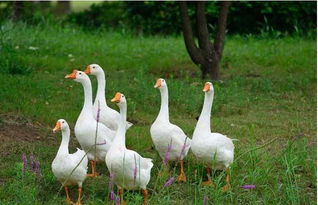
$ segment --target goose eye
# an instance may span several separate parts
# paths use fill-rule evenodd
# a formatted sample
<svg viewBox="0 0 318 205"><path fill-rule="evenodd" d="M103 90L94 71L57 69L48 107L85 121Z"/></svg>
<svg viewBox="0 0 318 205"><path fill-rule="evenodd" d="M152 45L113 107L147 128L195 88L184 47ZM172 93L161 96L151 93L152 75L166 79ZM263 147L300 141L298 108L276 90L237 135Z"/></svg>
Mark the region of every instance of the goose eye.
<svg viewBox="0 0 318 205"><path fill-rule="evenodd" d="M93 69L95 69L95 66L93 66Z"/></svg>
<svg viewBox="0 0 318 205"><path fill-rule="evenodd" d="M79 75L82 75L82 73L79 73Z"/></svg>
<svg viewBox="0 0 318 205"><path fill-rule="evenodd" d="M65 121L62 121L63 124Z"/></svg>
<svg viewBox="0 0 318 205"><path fill-rule="evenodd" d="M123 98L126 96L122 95Z"/></svg>

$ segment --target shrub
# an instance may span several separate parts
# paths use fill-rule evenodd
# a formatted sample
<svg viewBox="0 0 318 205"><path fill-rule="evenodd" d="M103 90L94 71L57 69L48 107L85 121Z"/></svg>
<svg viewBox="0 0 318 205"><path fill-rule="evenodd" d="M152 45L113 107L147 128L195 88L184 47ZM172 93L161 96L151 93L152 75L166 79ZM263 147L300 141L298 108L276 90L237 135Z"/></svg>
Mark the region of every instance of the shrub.
<svg viewBox="0 0 318 205"><path fill-rule="evenodd" d="M119 26L123 20L124 14L124 12L122 2L102 2L104 3L96 4L92 4L92 6L87 10L80 12L71 14L67 17L66 22L69 22L74 23L88 29L93 29L102 27L105 28L115 28Z"/></svg>
<svg viewBox="0 0 318 205"><path fill-rule="evenodd" d="M117 27L123 24L133 30L139 32L150 34L177 34L181 32L181 25L178 2L164 1L166 2L149 1L129 2L105 2L101 4L91 6L91 9L79 13L71 14L68 19L72 22L90 28L95 27ZM230 9L230 13L228 21L228 29L229 33L237 33L244 34L277 31L290 33L304 31L315 31L316 27L316 23L315 19L317 11L315 2L250 2L244 1L242 2L234 2ZM218 2L211 1L206 3L206 15L209 25L209 29L213 30L218 17ZM190 18L195 20L195 8L194 3L189 2Z"/></svg>

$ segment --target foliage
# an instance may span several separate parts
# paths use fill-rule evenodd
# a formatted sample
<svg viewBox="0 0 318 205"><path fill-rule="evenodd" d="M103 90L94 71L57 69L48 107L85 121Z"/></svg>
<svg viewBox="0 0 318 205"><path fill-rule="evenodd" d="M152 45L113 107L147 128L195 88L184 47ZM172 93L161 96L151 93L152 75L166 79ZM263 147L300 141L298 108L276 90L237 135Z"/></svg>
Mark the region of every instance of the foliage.
<svg viewBox="0 0 318 205"><path fill-rule="evenodd" d="M179 12L179 3L171 1L145 1L107 2L93 4L89 9L79 12L72 13L63 21L73 23L81 26L89 30L99 28L104 28L109 30L118 29L125 31L128 29L138 33L153 34L179 34L181 30L181 22ZM230 9L228 21L228 32L231 34L237 34L273 33L277 36L281 36L287 33L296 33L300 35L308 35L308 31L312 36L316 29L316 2L278 2L272 1L266 2L259 2L242 1L238 2L234 2ZM59 19L54 16L54 6L47 2L23 2L24 8L21 14L21 20L30 24L37 24L46 22L57 23ZM218 16L219 6L219 2L210 1L206 3L206 15L210 31L214 30ZM12 2L0 2L0 23L11 17L12 9ZM195 19L195 3L189 1L190 18Z"/></svg>
<svg viewBox="0 0 318 205"><path fill-rule="evenodd" d="M51 7L49 2L35 1L24 1L20 3L23 5L23 9L22 9L20 14L18 15L22 18L20 20L29 24L33 24L35 25L48 22L55 23L59 21L54 17L53 12L53 7ZM0 2L0 23L2 23L10 19L13 12L13 6L14 2L13 1L9 2Z"/></svg>
<svg viewBox="0 0 318 205"><path fill-rule="evenodd" d="M147 1L129 2L106 2L97 5L93 5L89 10L79 13L75 13L70 16L70 21L86 27L99 27L103 24L106 28L113 27L124 26L140 33L141 32L148 34L178 34L181 30L181 22L179 14L179 3L171 1L160 2L156 1ZM228 24L228 29L229 33L236 33L245 34L278 31L282 33L306 32L310 31L312 32L316 30L316 23L315 18L317 13L315 2L254 2L242 1L240 2L235 2L230 9ZM209 25L209 29L214 30L218 15L219 8L219 3L214 1L210 1L206 3L206 14ZM193 20L195 17L195 3L189 3L190 15Z"/></svg>
<svg viewBox="0 0 318 205"><path fill-rule="evenodd" d="M291 33L296 32L301 32L316 31L316 21L312 20L315 19L317 14L316 6L316 2L300 2L302 1L294 2L280 2L276 1L260 2L255 2L244 1L240 2L235 2L231 8L229 20L229 31L232 30L238 33L256 33L262 31L269 32L274 31L287 32Z"/></svg>
<svg viewBox="0 0 318 205"><path fill-rule="evenodd" d="M102 2L104 3L96 4L92 4L89 9L81 12L75 13L70 14L67 19L68 22L74 23L84 27L85 28L89 29L104 28L109 29L117 27L119 27L124 19L124 9L122 4L124 4L121 2Z"/></svg>
<svg viewBox="0 0 318 205"><path fill-rule="evenodd" d="M196 117L200 114L203 98L202 87L204 83L200 78L200 74L189 58L185 49L182 37L136 36L113 32L98 31L89 33L76 27L53 25L26 26L22 23L18 24L4 23L2 29L5 33L5 43L11 50L1 50L2 54L23 59L22 64L33 68L29 75L12 75L6 72L7 67L1 67L0 78L1 129L0 170L1 179L0 188L0 204L63 204L65 199L64 191L58 192L60 185L53 176L51 169L51 163L55 156L61 139L59 134L51 135L51 129L57 119L65 118L73 128L83 104L83 88L77 83L64 79L65 74L69 73L73 68L84 69L89 63L98 63L105 69L107 80L106 96L108 104L114 108L119 109L109 101L115 92L119 91L127 95L128 107L128 120L135 124L127 131L127 146L143 155L154 159L154 166L149 187L149 204L202 204L207 195L210 204L254 204L260 201L264 204L316 204L316 62L316 40L297 37L284 37L277 39L264 38L260 36L229 36L225 47L222 65L222 81L214 82L215 98L212 110L212 130L239 140L235 145L235 162L232 168L232 190L228 193L221 193L221 188L224 184L224 173L214 173L215 188L202 186L200 181L205 180L204 167L190 153L185 162L185 169L189 182L182 184L175 182L164 188L165 184L170 177L176 177L178 169L172 166L170 175L159 176L162 162L152 147L149 131L150 126L158 113L160 105L160 93L153 88L156 78L161 77L166 78L169 88L170 101L169 108L171 121L180 126L190 138L196 122ZM108 181L108 174L104 163L99 163L97 169L102 175L96 179L87 179L84 184L83 204L110 204L107 187ZM23 182L21 172L21 157L22 153L33 154L41 163L43 179L39 184L32 173ZM126 191L125 198L129 204L142 204L142 195L137 191ZM70 146L71 154L79 146L72 134ZM239 187L246 184L253 184L257 187L252 190L245 190ZM277 140L262 149L255 149L273 139ZM12 120L8 113L18 117L23 120ZM72 190L72 197L76 198L76 186ZM94 87L96 91L96 79L91 77ZM38 50L30 50L30 45ZM4 133L9 130L15 134Z"/></svg>
<svg viewBox="0 0 318 205"><path fill-rule="evenodd" d="M179 11L178 2L172 1L161 2L151 1L136 2L132 1L127 1L124 5L129 26L133 29L138 32L144 32L148 34L164 34L181 33L181 23Z"/></svg>

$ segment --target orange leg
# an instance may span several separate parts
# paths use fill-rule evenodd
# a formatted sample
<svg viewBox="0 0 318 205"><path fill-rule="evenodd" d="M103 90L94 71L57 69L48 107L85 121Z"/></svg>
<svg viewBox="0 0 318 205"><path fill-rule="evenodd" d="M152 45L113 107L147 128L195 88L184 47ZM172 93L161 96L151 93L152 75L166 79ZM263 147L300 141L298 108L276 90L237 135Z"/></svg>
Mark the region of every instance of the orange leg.
<svg viewBox="0 0 318 205"><path fill-rule="evenodd" d="M80 186L78 189L78 199L75 205L81 205L81 199L82 193L82 189Z"/></svg>
<svg viewBox="0 0 318 205"><path fill-rule="evenodd" d="M87 176L92 177L97 177L98 175L98 173L96 171L96 162L94 160L90 160L91 168L92 173L91 174L87 174Z"/></svg>
<svg viewBox="0 0 318 205"><path fill-rule="evenodd" d="M211 179L211 169L207 167L206 169L208 180L201 183L204 185L207 186L215 186L215 185Z"/></svg>
<svg viewBox="0 0 318 205"><path fill-rule="evenodd" d="M186 176L184 172L184 161L182 160L180 160L180 174L177 179L178 182L186 182Z"/></svg>
<svg viewBox="0 0 318 205"><path fill-rule="evenodd" d="M126 204L123 198L124 198L124 189L122 188L120 189L119 190L120 200L120 204L123 205L125 205Z"/></svg>
<svg viewBox="0 0 318 205"><path fill-rule="evenodd" d="M64 187L66 194L66 203L69 204L73 204L73 203L70 198L69 195L69 190L67 186Z"/></svg>
<svg viewBox="0 0 318 205"><path fill-rule="evenodd" d="M226 185L222 187L222 192L226 192L231 188L230 181L230 168L227 168L226 171L227 175L226 176Z"/></svg>
<svg viewBox="0 0 318 205"><path fill-rule="evenodd" d="M144 203L142 204L147 205L147 198L148 192L146 188L145 190L143 190L144 199Z"/></svg>

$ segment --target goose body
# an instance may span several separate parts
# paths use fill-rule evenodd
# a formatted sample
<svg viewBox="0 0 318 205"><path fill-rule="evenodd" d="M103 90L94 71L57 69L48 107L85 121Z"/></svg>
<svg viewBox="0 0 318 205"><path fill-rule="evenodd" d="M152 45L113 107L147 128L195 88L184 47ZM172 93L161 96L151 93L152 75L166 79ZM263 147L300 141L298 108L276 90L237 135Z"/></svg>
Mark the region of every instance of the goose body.
<svg viewBox="0 0 318 205"><path fill-rule="evenodd" d="M84 105L80 114L78 118L74 129L76 137L83 150L87 152L87 156L89 160L91 160L92 171L94 176L96 175L95 170L95 161L104 161L107 152L110 148L115 135L115 132L96 120L93 115L92 92L91 82L88 76L84 72L80 71L74 70L72 74L66 76L66 78L73 79L76 81L81 83L84 89ZM96 142L96 152L95 149L95 140Z"/></svg>
<svg viewBox="0 0 318 205"><path fill-rule="evenodd" d="M113 175L113 179L115 184L117 185L119 189L123 188L129 190L146 189L151 177L150 173L153 166L152 159L148 158L143 158L141 155L134 151L124 147L116 146L113 148L111 148L111 152L106 156L106 164L109 170ZM136 172L133 171L136 170Z"/></svg>
<svg viewBox="0 0 318 205"><path fill-rule="evenodd" d="M199 161L205 163L209 167L221 170L223 170L229 167L233 161L234 157L234 146L232 140L225 135L218 133L211 133L207 134L205 133L199 134L201 133L195 133L199 136L202 136L202 138L196 139L194 138L192 142L191 149L194 154Z"/></svg>
<svg viewBox="0 0 318 205"><path fill-rule="evenodd" d="M183 159L187 154L190 148L191 143L191 139L187 137L181 128L176 125L172 124L169 120L168 92L168 88L166 83L164 79L158 79L156 83L155 88L159 88L161 95L161 105L159 113L156 119L152 125L150 131L152 140L155 147L163 161L180 161L181 165L181 172L178 178L179 181L186 181L185 175L183 171Z"/></svg>
<svg viewBox="0 0 318 205"><path fill-rule="evenodd" d="M62 141L56 156L51 165L53 174L57 179L65 188L67 196L67 202L71 202L69 197L68 190L67 186L72 185L78 185L79 189L79 200L76 204L80 204L81 189L83 183L86 178L88 161L87 157L84 151L79 149L74 153L70 155L68 147L70 138L70 131L69 126L65 120L61 119L57 121L55 128L54 127L53 131L62 130Z"/></svg>
<svg viewBox="0 0 318 205"><path fill-rule="evenodd" d="M85 153L84 151L77 148L76 152L72 154L58 155L55 158L52 163L52 171L54 175L61 183L65 183L65 185L76 185L76 184L81 187L86 177L87 171L87 167L88 161L87 157L84 157ZM70 175L72 171L77 165L84 156L83 160L80 164L74 171L71 175Z"/></svg>
<svg viewBox="0 0 318 205"><path fill-rule="evenodd" d="M211 172L211 168L222 170L226 169L227 172L226 181L227 184L221 190L225 192L230 189L230 168L229 168L233 161L234 157L234 145L231 139L225 135L218 133L211 133L210 123L212 103L213 103L214 89L212 83L207 82L204 87L203 91L205 92L204 104L198 121L194 131L192 140L191 145L191 149L193 153L198 160L206 165L207 169L208 181L203 182L204 185L212 185L213 183L210 176Z"/></svg>
<svg viewBox="0 0 318 205"><path fill-rule="evenodd" d="M228 168L233 161L234 157L234 145L231 139L225 135L218 133L211 133L210 122L212 103L213 103L214 91L213 87L211 83L206 83L204 88L205 92L205 96L203 108L200 116L196 126L194 132L191 145L191 149L194 154L198 160L204 163L209 167L212 167L218 169L223 169Z"/></svg>
<svg viewBox="0 0 318 205"><path fill-rule="evenodd" d="M113 177L113 181L117 186L121 190L126 189L131 190L138 189L142 189L144 193L145 199L144 203L147 203L146 199L147 195L147 184L149 183L151 174L151 170L153 166L152 159L148 158L144 158L139 154L132 150L127 149L125 142L127 106L125 96L120 93L116 93L116 95L112 101L117 103L120 109L121 120L119 126L119 127L112 145L106 156L106 164L109 171Z"/></svg>
<svg viewBox="0 0 318 205"><path fill-rule="evenodd" d="M99 65L95 64L92 64L86 67L85 73L88 74L95 75L97 79L97 84L98 84L96 97L94 103L94 111L93 113L96 120L97 118L97 114L98 106L100 106L100 122L102 123L112 130L115 131L118 129L118 125L120 120L120 114L115 110L109 107L106 100L105 94L106 80L104 71ZM132 127L132 123L128 122L126 124L126 129L128 129L131 125Z"/></svg>

